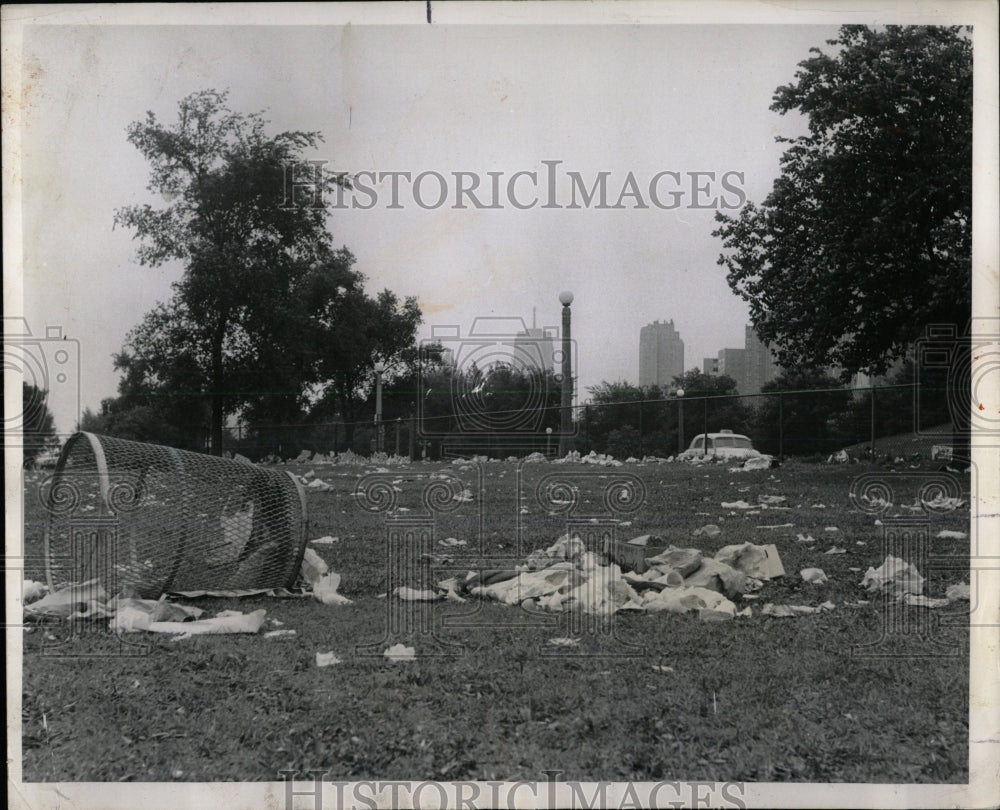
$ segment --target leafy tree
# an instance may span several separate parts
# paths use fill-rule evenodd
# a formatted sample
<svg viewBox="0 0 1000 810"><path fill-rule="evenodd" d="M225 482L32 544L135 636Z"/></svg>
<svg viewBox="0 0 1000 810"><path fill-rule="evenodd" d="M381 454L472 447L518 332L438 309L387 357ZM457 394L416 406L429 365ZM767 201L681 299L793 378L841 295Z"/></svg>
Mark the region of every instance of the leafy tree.
<svg viewBox="0 0 1000 810"><path fill-rule="evenodd" d="M752 435L752 408L738 394L736 381L728 375L708 375L697 369L692 369L674 378L674 391L684 389L684 443L689 446L694 437L706 431L710 433L726 429L739 433Z"/></svg>
<svg viewBox="0 0 1000 810"><path fill-rule="evenodd" d="M35 459L45 451L58 446L58 440L55 434L54 420L46 401L48 392L26 382L22 382L22 412L21 435L23 463L31 467Z"/></svg>
<svg viewBox="0 0 1000 810"><path fill-rule="evenodd" d="M288 313L297 281L317 266L343 265L344 258L333 251L322 208L285 204L285 168L301 163L304 150L316 147L322 138L318 133L294 132L267 135L261 114L236 114L226 106L226 93L206 89L180 101L178 120L172 125L161 124L153 113L128 127L128 139L151 164L149 190L168 203L160 209L148 204L127 206L116 211L115 222L133 230L140 243L137 253L140 264L155 266L177 258L185 263L184 276L174 286L174 300L157 315L176 339L183 339L180 355L196 359L204 372L193 391L205 397L211 410L211 448L220 454L223 422L249 395L241 376L246 372L248 358L259 358L274 334L266 326L278 327L277 313ZM143 348L142 337L155 338L148 329L130 340L138 348ZM337 180L330 175L319 179L320 184L331 189Z"/></svg>
<svg viewBox="0 0 1000 810"><path fill-rule="evenodd" d="M393 379L387 375L412 376L417 360L416 331L423 317L415 297L401 299L388 289L372 297L363 290L363 278L359 276L359 283L343 288L340 295L332 297L320 292L322 285L313 290L314 304L322 305L312 320L311 339L315 348L315 373L317 379L323 381L323 389L316 413L339 412L344 420L347 444L351 444L355 425L363 415L365 401L374 393L376 380L375 364L380 362L386 365L387 376L382 379Z"/></svg>
<svg viewBox="0 0 1000 810"><path fill-rule="evenodd" d="M581 433L588 448L618 456L668 455L676 451L678 414L676 403L665 399L665 392L658 386L639 387L623 381L605 382L587 389L593 398L582 414Z"/></svg>
<svg viewBox="0 0 1000 810"><path fill-rule="evenodd" d="M762 205L748 203L735 218L717 213L717 231L725 250L718 262L727 268L730 287L750 304L751 320L762 340L774 347L782 366L838 366L846 378L858 370L881 373L933 324L952 324L960 335L969 323L971 306L972 47L967 33L957 28L888 26L880 31L852 24L841 28L830 54L817 49L800 66L793 83L776 89L771 109L782 114L797 110L808 119L808 135L778 141L787 144L779 177ZM968 379L967 369L956 368L955 380ZM968 362L968 352L955 351L958 362Z"/></svg>
<svg viewBox="0 0 1000 810"><path fill-rule="evenodd" d="M839 424L851 406L852 394L850 390L842 387L840 381L821 370L800 367L785 370L773 381L763 386L762 393L772 393L777 395L766 397L756 412L754 432L755 446L763 452L774 454L809 455L837 450L845 443Z"/></svg>
<svg viewBox="0 0 1000 810"><path fill-rule="evenodd" d="M199 425L177 426L170 422L162 409L150 404L131 403L124 397L103 399L99 412L95 413L88 408L84 412L80 424L80 430L142 442L165 445L198 451L204 448L204 433Z"/></svg>

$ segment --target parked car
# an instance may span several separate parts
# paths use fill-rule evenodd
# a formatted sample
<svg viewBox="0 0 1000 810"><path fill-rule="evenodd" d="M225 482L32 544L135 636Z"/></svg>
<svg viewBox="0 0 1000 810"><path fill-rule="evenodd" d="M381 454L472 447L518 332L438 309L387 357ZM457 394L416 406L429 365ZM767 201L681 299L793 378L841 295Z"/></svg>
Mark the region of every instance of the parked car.
<svg viewBox="0 0 1000 810"><path fill-rule="evenodd" d="M720 432L708 434L708 443L706 449L705 442L705 434L698 434L691 443L688 449L678 455L678 460L686 460L704 455L715 456L730 460L741 460L762 455L752 445L752 441L745 435L734 433L730 430L721 430Z"/></svg>

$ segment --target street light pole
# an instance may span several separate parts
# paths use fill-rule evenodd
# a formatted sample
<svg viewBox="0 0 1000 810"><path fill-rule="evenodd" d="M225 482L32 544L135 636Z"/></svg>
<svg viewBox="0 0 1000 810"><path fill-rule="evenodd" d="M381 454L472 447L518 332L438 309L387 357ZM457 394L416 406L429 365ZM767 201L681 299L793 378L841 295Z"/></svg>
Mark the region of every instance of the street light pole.
<svg viewBox="0 0 1000 810"><path fill-rule="evenodd" d="M683 388L679 388L676 392L676 396L678 401L678 453L682 453L685 449L684 434L684 422L683 399L685 392Z"/></svg>
<svg viewBox="0 0 1000 810"><path fill-rule="evenodd" d="M574 298L573 294L567 290L560 294L559 299L562 306L562 369L561 416L559 446L559 455L562 459L569 453L571 445L572 415L571 417L572 397L571 335L571 311L570 306Z"/></svg>

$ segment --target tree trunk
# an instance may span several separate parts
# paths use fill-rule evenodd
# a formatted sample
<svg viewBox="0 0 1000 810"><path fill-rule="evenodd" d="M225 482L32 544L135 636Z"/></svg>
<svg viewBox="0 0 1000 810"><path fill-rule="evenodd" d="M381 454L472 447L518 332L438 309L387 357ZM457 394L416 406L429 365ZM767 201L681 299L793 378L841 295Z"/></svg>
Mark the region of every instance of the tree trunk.
<svg viewBox="0 0 1000 810"><path fill-rule="evenodd" d="M222 345L225 332L225 322L221 321L218 325L212 337L211 356L211 381L210 454L221 457L223 450L222 443L225 412L224 406Z"/></svg>

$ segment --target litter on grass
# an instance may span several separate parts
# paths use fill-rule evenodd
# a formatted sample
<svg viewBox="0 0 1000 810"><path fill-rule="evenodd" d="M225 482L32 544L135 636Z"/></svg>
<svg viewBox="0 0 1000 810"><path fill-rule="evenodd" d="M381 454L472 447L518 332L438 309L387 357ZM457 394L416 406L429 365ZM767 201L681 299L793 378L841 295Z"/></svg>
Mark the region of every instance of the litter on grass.
<svg viewBox="0 0 1000 810"><path fill-rule="evenodd" d="M384 657L391 661L398 662L415 661L415 648L405 646L400 642L384 650Z"/></svg>
<svg viewBox="0 0 1000 810"><path fill-rule="evenodd" d="M293 629L281 629L264 632L263 637L269 639L277 639L292 638L296 636L296 631Z"/></svg>
<svg viewBox="0 0 1000 810"><path fill-rule="evenodd" d="M882 592L898 598L910 594L922 594L925 580L913 565L893 556L887 556L880 567L876 569L870 567L861 581L861 586L872 592Z"/></svg>
<svg viewBox="0 0 1000 810"><path fill-rule="evenodd" d="M804 581L813 584L823 584L828 582L828 577L820 568L806 568L799 572Z"/></svg>
<svg viewBox="0 0 1000 810"><path fill-rule="evenodd" d="M966 532L950 530L941 530L936 536L936 538L943 539L966 539L968 536Z"/></svg>
<svg viewBox="0 0 1000 810"><path fill-rule="evenodd" d="M835 604L831 602L827 601L816 607L801 605L777 605L770 603L766 603L763 607L762 611L763 615L781 618L792 617L803 615L809 615L827 611L831 611L835 609Z"/></svg>
<svg viewBox="0 0 1000 810"><path fill-rule="evenodd" d="M785 575L776 546L761 546L750 543L726 546L713 556L706 556L698 549L669 546L647 557L647 546L629 542L605 545L603 553L588 550L579 536L566 534L548 548L532 551L524 564L513 569L471 572L461 585L461 594L528 608L555 611L574 610L607 616L618 611L672 612L693 614L704 620L730 620L737 616L750 615L748 610L738 613L733 599L760 588L765 580ZM632 558L627 560L621 550L632 549ZM446 583L439 583L438 588L442 591Z"/></svg>
<svg viewBox="0 0 1000 810"><path fill-rule="evenodd" d="M962 600L968 601L971 599L970 586L968 583L958 583L948 587L946 590L946 598L953 601Z"/></svg>
<svg viewBox="0 0 1000 810"><path fill-rule="evenodd" d="M26 604L34 602L42 598L48 591L48 587L43 583L25 579L22 588L22 601Z"/></svg>
<svg viewBox="0 0 1000 810"><path fill-rule="evenodd" d="M316 655L316 665L321 668L340 664L344 662L332 651L327 653L317 652Z"/></svg>

